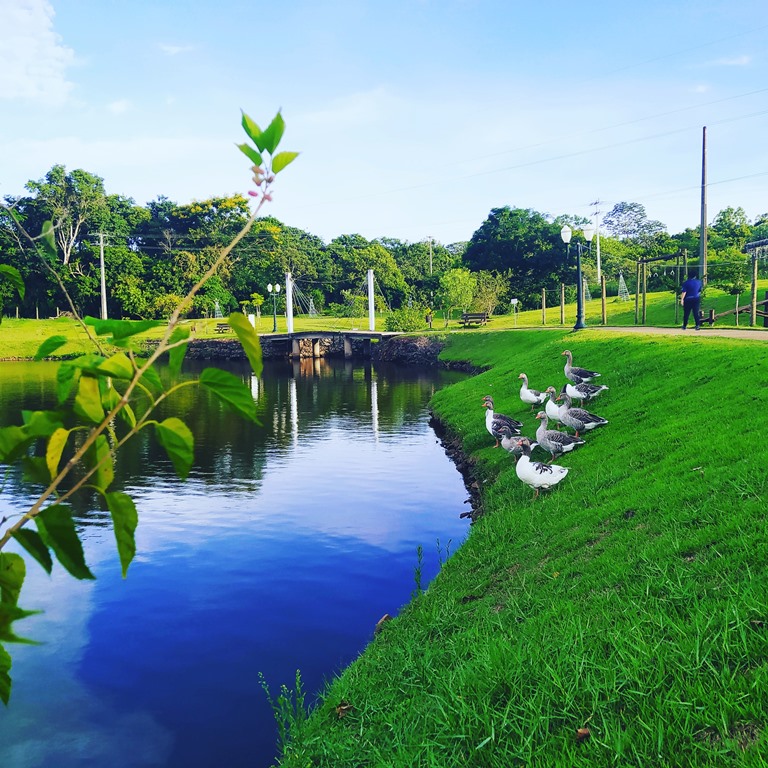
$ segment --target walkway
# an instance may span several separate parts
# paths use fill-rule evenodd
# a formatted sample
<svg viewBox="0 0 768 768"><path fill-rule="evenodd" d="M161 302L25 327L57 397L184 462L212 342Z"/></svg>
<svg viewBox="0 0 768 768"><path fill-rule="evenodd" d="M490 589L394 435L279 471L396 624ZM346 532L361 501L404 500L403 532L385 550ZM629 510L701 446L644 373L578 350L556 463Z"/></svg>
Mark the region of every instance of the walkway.
<svg viewBox="0 0 768 768"><path fill-rule="evenodd" d="M630 326L607 326L591 325L587 329L631 333L637 333L671 335L681 335L709 337L722 337L754 340L768 342L768 329L761 329L711 328L704 326L697 332L692 327L686 330L678 327Z"/></svg>

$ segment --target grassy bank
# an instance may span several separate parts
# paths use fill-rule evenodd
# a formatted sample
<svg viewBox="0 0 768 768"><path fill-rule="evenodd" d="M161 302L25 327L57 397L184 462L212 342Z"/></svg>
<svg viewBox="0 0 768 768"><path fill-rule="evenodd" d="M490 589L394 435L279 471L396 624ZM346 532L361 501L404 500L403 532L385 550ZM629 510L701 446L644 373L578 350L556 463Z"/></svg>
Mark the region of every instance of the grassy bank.
<svg viewBox="0 0 768 768"><path fill-rule="evenodd" d="M444 355L490 368L485 373L435 394L434 408L473 459L486 510L462 548L452 556L428 590L387 623L356 662L331 684L309 721L293 718L291 743L283 767L448 766L563 766L767 766L768 760L768 549L765 427L768 413L765 343L701 337L570 334L556 331L455 334ZM575 364L597 369L610 390L589 407L611 423L587 435L587 444L558 462L572 469L565 481L538 500L517 480L511 458L493 445L485 429L481 396L493 393L497 410L525 421L525 434L534 434L535 419L519 399L518 372L528 373L532 388L562 385L565 347L573 351Z"/></svg>
<svg viewBox="0 0 768 768"><path fill-rule="evenodd" d="M84 331L74 320L64 318L39 320L4 318L0 328L0 359L32 359L41 341L53 335L66 335L72 342L60 351L60 356L90 351ZM674 295L668 291L647 294L646 321L648 325L673 327L682 323L682 310L678 306L676 315ZM294 326L296 331L368 329L368 318L343 318L297 315ZM539 309L519 313L516 318L512 315L494 315L487 327L491 330L503 330L515 327L542 327L542 313ZM629 302L621 302L610 296L606 305L607 324L613 326L634 326L634 295ZM718 313L735 308L736 298L710 286L702 303L703 310L713 309ZM215 328L222 320L210 319L186 320L193 338L233 338L234 334L218 334ZM548 307L546 313L546 328L572 328L576 318L576 304L566 304L564 324L560 324L560 305ZM600 325L602 318L601 301L599 297L585 303L585 317L588 325ZM256 319L256 331L261 334L272 333L273 315L265 314ZM736 326L735 315L717 321L716 328L731 328ZM444 319L438 311L432 328L436 334L444 330ZM448 330L464 330L458 321L459 311L449 323ZM277 317L277 332L286 333L286 318L282 315ZM159 337L164 330L162 326L146 334L147 338ZM768 289L768 279L759 283L759 299ZM749 316L741 314L738 327L748 328ZM745 294L738 298L741 306L749 303L749 296ZM378 329L384 329L384 318L380 315L376 321ZM763 329L762 319L758 318L758 328ZM466 333L473 333L478 329L469 328Z"/></svg>

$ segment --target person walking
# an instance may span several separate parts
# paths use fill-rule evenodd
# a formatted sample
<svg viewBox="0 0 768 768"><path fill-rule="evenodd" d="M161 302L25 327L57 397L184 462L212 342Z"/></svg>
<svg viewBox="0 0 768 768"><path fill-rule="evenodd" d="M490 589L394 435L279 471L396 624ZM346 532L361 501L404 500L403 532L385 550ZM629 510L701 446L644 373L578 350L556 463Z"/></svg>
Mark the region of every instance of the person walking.
<svg viewBox="0 0 768 768"><path fill-rule="evenodd" d="M683 305L684 311L682 329L686 329L690 315L693 314L695 325L695 330L700 330L700 312L701 292L703 287L703 283L697 276L695 270L688 273L688 279L682 284L681 289L680 303Z"/></svg>

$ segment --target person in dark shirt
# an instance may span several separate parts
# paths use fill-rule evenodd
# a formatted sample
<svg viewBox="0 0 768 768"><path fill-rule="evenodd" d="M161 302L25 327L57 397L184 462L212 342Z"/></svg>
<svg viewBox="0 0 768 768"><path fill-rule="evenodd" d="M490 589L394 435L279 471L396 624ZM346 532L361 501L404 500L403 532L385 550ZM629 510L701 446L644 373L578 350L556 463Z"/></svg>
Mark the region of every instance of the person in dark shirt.
<svg viewBox="0 0 768 768"><path fill-rule="evenodd" d="M696 272L692 271L688 274L688 279L682 284L680 301L683 306L684 310L682 329L686 329L690 315L692 312L695 324L695 330L700 330L700 320L699 316L700 312L701 293L703 285L702 281L698 279Z"/></svg>

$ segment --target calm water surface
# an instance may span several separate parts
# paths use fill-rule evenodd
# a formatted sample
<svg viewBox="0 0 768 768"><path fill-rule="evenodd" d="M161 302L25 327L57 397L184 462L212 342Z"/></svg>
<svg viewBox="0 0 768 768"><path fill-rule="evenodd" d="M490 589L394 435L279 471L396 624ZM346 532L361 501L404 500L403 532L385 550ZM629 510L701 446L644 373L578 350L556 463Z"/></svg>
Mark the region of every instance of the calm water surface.
<svg viewBox="0 0 768 768"><path fill-rule="evenodd" d="M372 637L374 625L384 613L395 614L414 592L418 546L424 547L423 584L433 577L447 551L456 551L466 533L464 486L428 424L427 402L434 390L459 377L455 374L359 366L330 361L304 361L300 364L271 363L258 381L242 366L228 366L248 382L261 408L261 427L244 422L192 387L183 391L181 404L196 438L196 465L186 483L176 482L170 463L152 440L139 438L124 456L112 490L124 489L134 497L140 513L136 558L123 581L111 528L95 500L84 500L76 510L95 582L77 582L56 565L51 578L31 562L21 605L45 612L15 624L21 634L44 642L42 646L11 645L14 684L10 706L0 712L0 767L5 768L269 766L275 755L276 727L258 676L261 672L275 694L281 683L293 688L297 668L310 693L355 658ZM18 423L18 408L52 407L54 363L0 363L0 424ZM0 494L0 515L23 508L26 496L13 475Z"/></svg>

